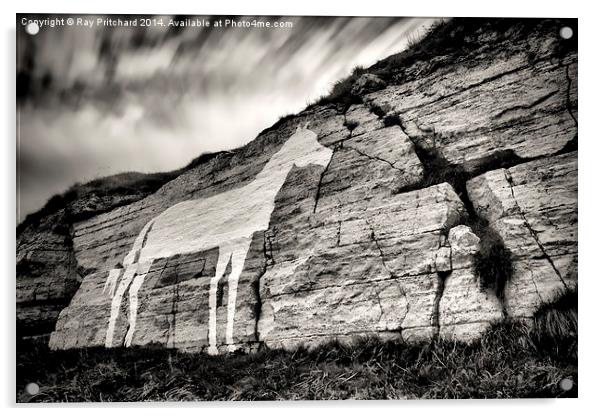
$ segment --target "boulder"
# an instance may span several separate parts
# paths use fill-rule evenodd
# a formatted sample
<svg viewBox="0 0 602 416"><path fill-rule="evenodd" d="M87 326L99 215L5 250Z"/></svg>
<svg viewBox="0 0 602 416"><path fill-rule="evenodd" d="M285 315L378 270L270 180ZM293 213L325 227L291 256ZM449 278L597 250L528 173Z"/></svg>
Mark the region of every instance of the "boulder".
<svg viewBox="0 0 602 416"><path fill-rule="evenodd" d="M353 85L351 91L352 95L362 95L379 90L385 87L386 84L381 78L374 74L369 73L365 73L360 75Z"/></svg>

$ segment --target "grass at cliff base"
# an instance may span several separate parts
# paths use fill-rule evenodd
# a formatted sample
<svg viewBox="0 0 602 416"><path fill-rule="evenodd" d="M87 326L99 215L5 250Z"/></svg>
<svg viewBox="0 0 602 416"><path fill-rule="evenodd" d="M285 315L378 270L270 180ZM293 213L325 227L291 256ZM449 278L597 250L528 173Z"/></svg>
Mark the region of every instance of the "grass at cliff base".
<svg viewBox="0 0 602 416"><path fill-rule="evenodd" d="M312 351L302 349L292 352L266 349L249 355L238 353L217 357L179 352L174 350L139 348L109 350L98 348L64 351L49 351L43 342L20 341L17 346L17 402L116 401L295 400L368 399L501 398L577 397L577 327L576 294L570 294L552 305L544 306L529 326L519 322L505 322L492 327L482 339L470 345L440 340L420 345L411 345L368 338L352 346L330 343ZM40 392L33 397L25 392L25 386L32 382L40 385ZM565 392L559 385L564 378L573 381L573 389Z"/></svg>

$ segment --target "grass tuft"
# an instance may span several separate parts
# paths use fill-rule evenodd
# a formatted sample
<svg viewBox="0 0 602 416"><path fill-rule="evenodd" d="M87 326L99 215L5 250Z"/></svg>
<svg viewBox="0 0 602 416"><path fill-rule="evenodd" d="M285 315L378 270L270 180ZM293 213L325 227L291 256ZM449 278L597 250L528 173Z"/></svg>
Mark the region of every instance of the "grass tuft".
<svg viewBox="0 0 602 416"><path fill-rule="evenodd" d="M360 123L354 120L345 120L344 125L350 132L353 132L354 129L358 127L359 124Z"/></svg>
<svg viewBox="0 0 602 416"><path fill-rule="evenodd" d="M498 233L486 224L475 225L471 223L471 227L480 239L479 250L475 256L475 271L479 278L480 288L493 290L499 299L504 299L504 290L507 282L511 280L513 271L511 252L506 248L502 239Z"/></svg>
<svg viewBox="0 0 602 416"><path fill-rule="evenodd" d="M552 301L541 306L537 313L533 316L533 324L531 336L535 341L542 354L547 354L556 359L567 359L577 361L578 307L578 298L576 290L569 290L560 294Z"/></svg>
<svg viewBox="0 0 602 416"><path fill-rule="evenodd" d="M333 104L337 104L342 106L345 112L352 104L357 104L362 103L362 98L352 92L353 87L360 76L367 71L361 67L355 67L352 72L351 75L335 82L329 94L320 98L316 104L320 105Z"/></svg>
<svg viewBox="0 0 602 416"><path fill-rule="evenodd" d="M503 300L505 285L512 277L512 258L511 253L506 247L501 237L488 223L485 219L479 217L475 211L472 202L468 196L466 185L467 181L481 172L511 165L521 160L512 152L496 152L481 165L477 171L469 173L461 165L449 163L436 149L423 147L418 143L414 143L415 151L424 168L424 176L422 182L415 188L423 188L446 182L450 184L466 208L467 214L463 221L480 239L479 249L475 257L475 271L479 279L480 287L484 290L493 290L498 298Z"/></svg>

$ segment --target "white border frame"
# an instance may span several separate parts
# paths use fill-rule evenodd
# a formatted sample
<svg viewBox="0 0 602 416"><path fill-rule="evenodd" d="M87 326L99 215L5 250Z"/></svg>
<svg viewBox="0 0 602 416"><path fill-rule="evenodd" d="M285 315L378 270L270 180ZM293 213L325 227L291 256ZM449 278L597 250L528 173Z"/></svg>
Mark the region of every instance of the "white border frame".
<svg viewBox="0 0 602 416"><path fill-rule="evenodd" d="M162 1L152 0L136 3L119 0L105 0L101 2L87 2L63 0L24 0L17 4L6 1L2 3L2 84L6 92L1 104L2 124L8 131L2 143L2 202L0 206L1 254L5 272L3 279L3 321L2 333L3 358L1 389L3 407L15 407L15 350L14 341L15 319L15 210L16 202L15 119L15 13L140 13L167 14L342 15L440 16L579 17L579 98L581 110L579 116L580 147L579 154L579 268L580 281L579 399L545 400L410 401L406 402L387 401L343 402L223 403L139 404L126 406L144 407L149 416L164 413L166 407L178 407L179 411L206 412L258 414L286 412L290 416L341 408L347 413L363 415L372 409L382 412L413 412L453 415L505 415L526 411L556 415L587 413L593 409L599 396L601 370L599 349L601 344L599 312L596 307L602 290L597 260L600 237L600 219L599 182L602 152L599 140L598 110L600 97L600 14L593 2L582 3L552 0L543 1L505 0L494 3L467 0L402 2L375 0L353 4L349 1L328 3L323 0L304 0L291 4L276 0L200 2L177 0ZM83 407L92 407L90 415L104 414L106 405L71 405L66 409L62 405L22 406L29 414L80 414ZM126 412L137 411L132 409L111 409Z"/></svg>

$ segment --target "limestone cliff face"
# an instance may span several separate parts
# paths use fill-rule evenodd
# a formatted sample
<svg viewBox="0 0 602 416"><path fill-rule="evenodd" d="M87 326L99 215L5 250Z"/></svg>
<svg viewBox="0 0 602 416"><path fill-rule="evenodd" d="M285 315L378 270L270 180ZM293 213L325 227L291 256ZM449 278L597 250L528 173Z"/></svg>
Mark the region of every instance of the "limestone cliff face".
<svg viewBox="0 0 602 416"><path fill-rule="evenodd" d="M148 197L72 225L69 235L73 249L57 240L58 251L73 267L37 277L52 290L64 287L77 269L82 282L67 307L61 311L49 344L54 348L158 344L167 347L216 353L236 349L252 350L260 345L289 348L337 339L345 341L368 335L414 341L440 336L466 340L477 338L491 323L502 319L529 318L540 304L577 285L577 53L573 41L560 40L558 32L563 23L555 20L515 21L453 20L433 32L415 51L386 59L350 81L349 100L325 100L294 116L285 118L239 150L218 155L178 176ZM492 235L512 269L491 285L481 265ZM36 257L33 247L18 248L18 257ZM268 209L265 225L258 217ZM17 282L30 278L21 272Z"/></svg>
<svg viewBox="0 0 602 416"><path fill-rule="evenodd" d="M29 216L17 227L16 286L16 323L18 336L47 336L53 331L59 314L69 303L87 272L78 264L73 247L73 224L117 207L130 204L155 191L161 184L174 177L178 172L155 174L126 173L80 185L75 186L62 195L54 196L42 210Z"/></svg>
<svg viewBox="0 0 602 416"><path fill-rule="evenodd" d="M17 269L16 291L17 313L17 333L21 336L27 336L47 334L53 330L57 319L62 309L69 305L70 300L77 290L82 279L77 270L77 262L74 255L69 230L56 222L57 216L54 215L34 230L26 230L17 236L17 255L16 259Z"/></svg>

